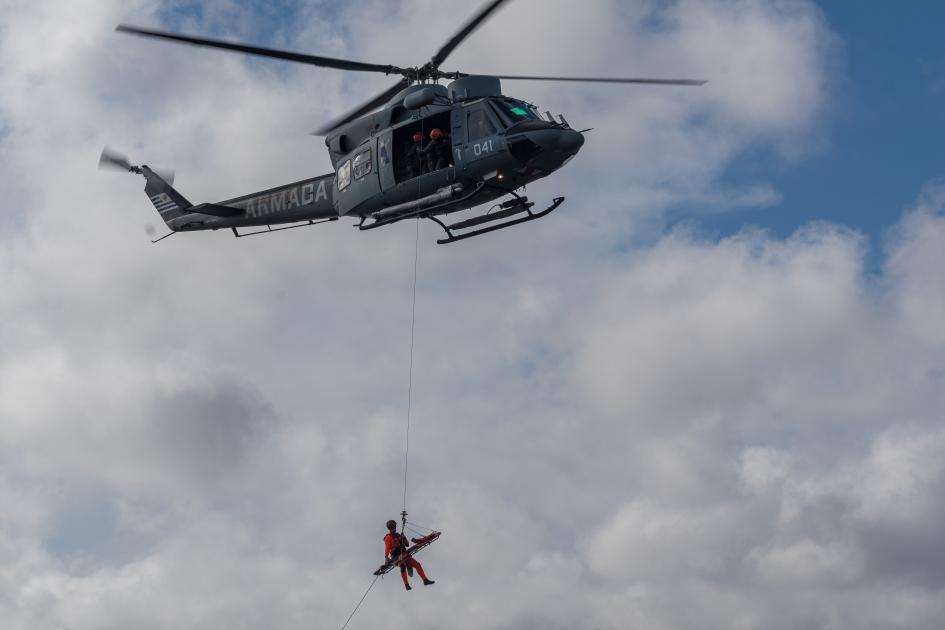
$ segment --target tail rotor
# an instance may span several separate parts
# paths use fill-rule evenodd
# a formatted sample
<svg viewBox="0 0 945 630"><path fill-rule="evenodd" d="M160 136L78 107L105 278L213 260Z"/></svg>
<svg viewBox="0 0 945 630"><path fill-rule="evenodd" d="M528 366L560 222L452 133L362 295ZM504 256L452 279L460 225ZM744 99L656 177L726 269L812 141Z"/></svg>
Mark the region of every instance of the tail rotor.
<svg viewBox="0 0 945 630"><path fill-rule="evenodd" d="M102 151L99 162L99 168L105 170L121 170L136 173L140 173L139 167L131 164L127 156L108 146L105 146Z"/></svg>
<svg viewBox="0 0 945 630"><path fill-rule="evenodd" d="M132 164L126 155L109 146L105 146L102 151L98 165L101 170L119 170L129 172L136 174L142 174L141 166ZM155 168L153 172L166 181L169 185L173 185L175 173L170 170Z"/></svg>

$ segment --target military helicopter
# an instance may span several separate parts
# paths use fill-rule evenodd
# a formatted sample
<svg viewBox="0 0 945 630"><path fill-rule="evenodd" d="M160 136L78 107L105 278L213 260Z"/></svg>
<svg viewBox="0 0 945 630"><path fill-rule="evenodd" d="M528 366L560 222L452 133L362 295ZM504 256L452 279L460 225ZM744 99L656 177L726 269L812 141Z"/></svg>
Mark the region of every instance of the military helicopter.
<svg viewBox="0 0 945 630"><path fill-rule="evenodd" d="M218 202L193 205L172 187L172 182L147 166L132 165L125 156L106 147L99 163L145 176L145 192L171 231L154 243L179 231L230 229L237 238L353 217L361 230L374 229L413 217L431 219L447 233L438 243L449 243L541 218L560 206L565 197L555 197L545 210L533 211L534 203L516 191L562 167L575 156L584 143L583 131L574 130L563 116L541 115L533 104L502 94L501 80L513 80L696 86L706 81L682 79L565 77L509 75L477 75L439 69L448 56L475 30L508 0L489 0L423 66L403 67L298 53L119 24L117 32L343 70L399 75L403 78L384 91L312 133L324 137L335 172ZM451 223L445 216L504 198L484 213Z"/></svg>

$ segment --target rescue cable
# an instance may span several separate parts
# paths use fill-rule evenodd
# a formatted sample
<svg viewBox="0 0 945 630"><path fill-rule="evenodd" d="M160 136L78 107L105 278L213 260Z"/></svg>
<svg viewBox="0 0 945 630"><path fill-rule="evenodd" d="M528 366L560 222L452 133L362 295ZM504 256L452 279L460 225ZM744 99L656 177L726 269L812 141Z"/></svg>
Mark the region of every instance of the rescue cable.
<svg viewBox="0 0 945 630"><path fill-rule="evenodd" d="M409 450L409 438L412 403L412 378L414 359L415 318L416 308L416 296L418 269L420 224L422 218L418 216L416 220L415 239L415 255L413 271L412 303L411 314L410 341L408 378L408 388L405 445L404 474L404 483L401 534L406 524L406 508ZM418 198L422 197L422 190L421 177L417 177ZM420 131L423 136L426 119L420 118ZM423 160L422 153L419 159Z"/></svg>
<svg viewBox="0 0 945 630"><path fill-rule="evenodd" d="M419 250L420 219L418 216L416 223L414 273L413 279L409 361L408 376L408 388L405 445L403 505L401 514L402 522L401 534L403 534L407 528L406 498L407 494L407 479L409 455L409 437L412 402L412 376L413 368L415 321L417 277ZM387 571L381 572L380 568L366 590L342 626L340 630L344 630L358 610L377 581ZM437 531L432 533L436 535L428 535L421 546L416 544L417 550L426 546L440 535Z"/></svg>
<svg viewBox="0 0 945 630"><path fill-rule="evenodd" d="M370 591L373 587L380 575L375 575L375 576L357 604L344 623L340 630L345 630L348 624L358 610Z"/></svg>
<svg viewBox="0 0 945 630"><path fill-rule="evenodd" d="M416 221L415 252L412 299L409 363L408 374L408 388L405 445L404 474L403 509L401 516L404 526L406 523L406 506L409 452L409 438L412 403L412 376L414 360L414 345L417 275L419 251L420 217Z"/></svg>

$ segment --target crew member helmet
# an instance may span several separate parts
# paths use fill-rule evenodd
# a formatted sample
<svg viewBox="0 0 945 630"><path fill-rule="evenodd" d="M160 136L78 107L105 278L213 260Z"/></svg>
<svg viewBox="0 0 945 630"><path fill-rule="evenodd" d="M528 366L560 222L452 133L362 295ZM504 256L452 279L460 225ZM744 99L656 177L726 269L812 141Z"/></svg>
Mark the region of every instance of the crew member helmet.
<svg viewBox="0 0 945 630"><path fill-rule="evenodd" d="M438 128L435 128L431 130L430 134L430 138L434 140L438 140L444 136L443 132Z"/></svg>
<svg viewBox="0 0 945 630"><path fill-rule="evenodd" d="M392 531L396 529L397 525L396 521L392 520L388 520L386 524L387 529Z"/></svg>
<svg viewBox="0 0 945 630"><path fill-rule="evenodd" d="M423 139L423 133L419 131L418 131L413 134L412 138L414 143L421 142Z"/></svg>

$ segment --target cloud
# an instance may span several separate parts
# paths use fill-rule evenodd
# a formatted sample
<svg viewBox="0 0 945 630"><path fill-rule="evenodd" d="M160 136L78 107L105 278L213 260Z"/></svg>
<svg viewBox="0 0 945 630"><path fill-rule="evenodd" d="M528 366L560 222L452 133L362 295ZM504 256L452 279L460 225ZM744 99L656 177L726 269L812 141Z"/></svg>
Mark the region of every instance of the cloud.
<svg viewBox="0 0 945 630"><path fill-rule="evenodd" d="M588 560L590 570L610 580L657 581L668 576L710 574L718 572L723 566L720 535L735 524L726 520L732 516L727 512L703 513L687 510L675 511L663 509L644 500L625 505L595 533L589 545Z"/></svg>
<svg viewBox="0 0 945 630"><path fill-rule="evenodd" d="M889 233L879 274L863 269L869 241L844 226L813 224L784 239L750 228L718 241L690 227L663 233L666 210L687 200L711 211L776 201L778 192L762 181L729 191L721 181L732 159L761 145L793 160L813 149L829 100L836 45L816 6L806 2L561 3L553 13L524 0L512 4L449 60L461 69L544 73L687 75L711 79L702 91L578 89L521 82L508 89L596 129L578 160L528 193L536 200L566 192L569 202L546 220L450 248L433 248L430 228L422 227L407 498L411 519L445 533L421 559L438 585L404 595L396 575L377 584L353 623L391 626L658 628L823 626L937 628L943 616L941 530L943 372L942 196L934 185ZM180 235L151 247L141 229L155 218L134 178L93 172L101 145L112 142L139 160L177 168L179 188L193 200L218 199L329 170L323 148L307 131L390 82L122 37L111 32L117 22L159 25L369 61L423 62L470 9L465 3L286 4L285 15L236 3L196 5L14 3L0 17L0 151L7 204L0 254L0 615L10 628L308 627L343 623L380 561L383 523L401 510L414 224L361 234L340 223L239 242L218 233Z"/></svg>
<svg viewBox="0 0 945 630"><path fill-rule="evenodd" d="M841 583L854 579L861 570L855 554L855 550L836 543L821 545L807 538L789 546L755 551L754 561L760 574L767 580L775 583L780 582L792 585L815 585L824 581L837 581Z"/></svg>

